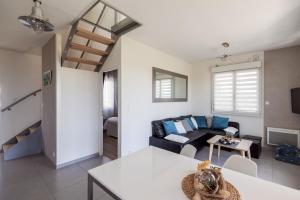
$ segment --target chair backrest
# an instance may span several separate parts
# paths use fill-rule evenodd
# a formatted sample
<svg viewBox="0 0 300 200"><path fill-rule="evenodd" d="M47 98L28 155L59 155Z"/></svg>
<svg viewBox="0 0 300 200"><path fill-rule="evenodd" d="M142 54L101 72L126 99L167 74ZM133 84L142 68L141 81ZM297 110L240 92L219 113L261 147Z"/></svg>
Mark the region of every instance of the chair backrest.
<svg viewBox="0 0 300 200"><path fill-rule="evenodd" d="M194 158L196 154L197 150L193 145L188 144L184 146L181 150L180 154L191 158Z"/></svg>
<svg viewBox="0 0 300 200"><path fill-rule="evenodd" d="M236 171L252 176L257 177L257 164L253 161L247 158L237 155L233 155L229 157L224 164L224 166L222 167Z"/></svg>

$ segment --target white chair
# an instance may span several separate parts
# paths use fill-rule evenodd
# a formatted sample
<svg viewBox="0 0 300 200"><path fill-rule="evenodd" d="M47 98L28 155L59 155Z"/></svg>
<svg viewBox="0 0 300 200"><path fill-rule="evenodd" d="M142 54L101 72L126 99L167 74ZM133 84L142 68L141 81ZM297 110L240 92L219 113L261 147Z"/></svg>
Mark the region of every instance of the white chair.
<svg viewBox="0 0 300 200"><path fill-rule="evenodd" d="M257 164L253 161L244 157L237 155L233 155L229 157L224 164L224 166L222 167L236 171L252 176L257 177Z"/></svg>
<svg viewBox="0 0 300 200"><path fill-rule="evenodd" d="M191 158L194 158L197 152L197 149L193 146L189 144L188 144L184 146L181 150L180 154Z"/></svg>

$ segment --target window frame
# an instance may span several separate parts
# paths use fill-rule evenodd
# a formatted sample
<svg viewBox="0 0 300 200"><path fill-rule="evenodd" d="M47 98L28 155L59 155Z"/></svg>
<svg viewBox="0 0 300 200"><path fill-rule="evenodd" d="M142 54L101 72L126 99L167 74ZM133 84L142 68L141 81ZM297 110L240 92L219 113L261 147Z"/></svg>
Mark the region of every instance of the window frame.
<svg viewBox="0 0 300 200"><path fill-rule="evenodd" d="M154 67L152 67L152 103L169 102L188 102L188 98L189 92L188 94L189 80L187 75L185 75L181 74L158 68ZM156 91L156 72L163 73L180 78L181 78L185 79L186 83L185 90L186 97L184 98L177 98L173 97L169 98L156 98L155 93L156 95L155 89ZM173 89L175 89L174 87Z"/></svg>
<svg viewBox="0 0 300 200"><path fill-rule="evenodd" d="M256 62L246 63L245 63L215 67L212 68L211 75L211 110L212 114L228 115L237 116L239 116L260 117L262 114L262 83L263 79L262 78L263 71L260 60ZM258 71L258 111L254 113L252 112L241 112L236 110L236 72L239 71L247 70L251 70L252 69L257 69ZM233 111L228 112L224 111L215 111L214 108L214 79L214 75L217 73L224 73L227 72L233 72ZM220 70L216 70L217 68L221 68Z"/></svg>

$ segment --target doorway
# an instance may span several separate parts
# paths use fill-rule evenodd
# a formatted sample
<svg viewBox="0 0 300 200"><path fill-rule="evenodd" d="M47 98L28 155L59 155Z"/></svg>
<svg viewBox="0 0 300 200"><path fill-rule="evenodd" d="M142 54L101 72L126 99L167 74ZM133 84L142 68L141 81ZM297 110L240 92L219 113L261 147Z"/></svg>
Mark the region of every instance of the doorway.
<svg viewBox="0 0 300 200"><path fill-rule="evenodd" d="M118 102L118 73L117 69L112 71L104 72L103 75L103 154L111 159L115 159L118 158Z"/></svg>

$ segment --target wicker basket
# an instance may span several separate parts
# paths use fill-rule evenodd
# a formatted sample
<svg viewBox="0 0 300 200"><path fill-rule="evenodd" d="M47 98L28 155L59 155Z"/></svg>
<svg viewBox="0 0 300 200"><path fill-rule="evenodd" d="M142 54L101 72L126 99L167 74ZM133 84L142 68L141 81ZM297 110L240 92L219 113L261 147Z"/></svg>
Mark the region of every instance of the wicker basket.
<svg viewBox="0 0 300 200"><path fill-rule="evenodd" d="M190 199L192 199L195 194L194 183L194 175L196 174L191 174L187 176L182 180L182 189L186 196ZM227 191L231 192L230 193L230 197L226 199L215 197L210 197L201 195L201 199L204 200L241 200L240 195L236 188L233 185L226 181Z"/></svg>

